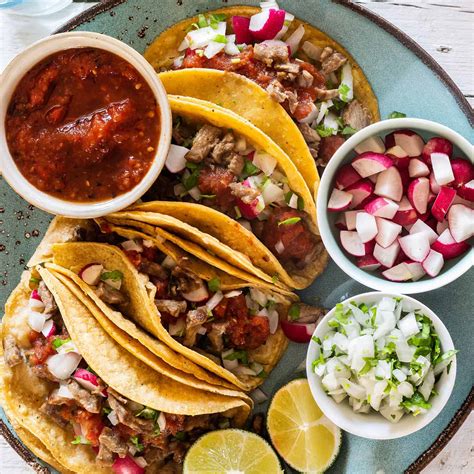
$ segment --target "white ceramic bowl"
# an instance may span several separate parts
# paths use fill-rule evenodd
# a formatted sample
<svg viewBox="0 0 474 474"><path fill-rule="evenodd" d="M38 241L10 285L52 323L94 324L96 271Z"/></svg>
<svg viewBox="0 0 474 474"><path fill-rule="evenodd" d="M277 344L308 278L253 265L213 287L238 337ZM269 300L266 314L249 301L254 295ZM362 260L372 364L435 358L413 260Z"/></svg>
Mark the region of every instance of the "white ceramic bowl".
<svg viewBox="0 0 474 474"><path fill-rule="evenodd" d="M157 178L163 167L171 141L172 120L170 107L165 90L152 66L135 50L119 40L98 33L88 32L72 32L50 36L33 44L13 59L0 77L1 89L0 112L0 169L4 177L13 189L26 200L37 207L53 214L79 218L94 218L122 209L132 204L144 194ZM17 167L9 151L5 134L5 115L12 95L19 81L33 66L46 57L62 50L82 47L93 47L106 50L119 56L132 64L146 81L154 94L160 111L160 136L154 159L146 175L133 189L113 199L95 202L74 202L63 200L40 191L25 179Z"/></svg>
<svg viewBox="0 0 474 474"><path fill-rule="evenodd" d="M342 429L355 435L371 439L394 439L412 434L427 425L437 417L449 399L454 386L456 375L456 358L452 361L449 372L445 370L435 386L438 394L430 399L432 406L427 413L415 417L410 414L404 415L398 423L391 423L380 414L373 411L367 414L354 413L346 398L340 404L336 403L331 396L327 395L322 387L321 380L312 370L312 363L316 358L316 344L311 340L308 349L306 363L307 377L313 397L324 414L334 423ZM370 304L378 302L384 297L400 297L407 305L411 305L409 310L420 309L423 314L430 318L441 342L441 347L443 352L454 349L453 342L449 333L442 321L427 307L413 298L396 294L376 292L371 292L355 296L344 301L343 304L353 300L358 304L364 302ZM319 323L313 335L322 339L327 332L331 329L328 325L328 321L334 316L335 307Z"/></svg>
<svg viewBox="0 0 474 474"><path fill-rule="evenodd" d="M418 133L426 140L434 136L440 136L449 140L454 145L454 156L459 156L469 159L474 163L474 155L473 146L464 138L456 132L438 123L422 119L410 118L402 118L382 121L371 125L358 132L348 139L336 152L323 172L318 191L317 202L318 225L321 237L326 248L331 257L340 268L352 278L364 285L377 290L407 294L426 292L444 286L453 281L469 270L474 262L474 248L455 259L446 261L439 275L435 277L426 276L415 282L393 282L386 279L378 272L369 272L359 268L341 246L339 238L339 230L335 227L334 223L339 213L328 213L327 206L330 195L335 185L334 179L337 172L342 165L350 162L355 155L354 148L360 143L372 136L384 136L397 129L411 129Z"/></svg>

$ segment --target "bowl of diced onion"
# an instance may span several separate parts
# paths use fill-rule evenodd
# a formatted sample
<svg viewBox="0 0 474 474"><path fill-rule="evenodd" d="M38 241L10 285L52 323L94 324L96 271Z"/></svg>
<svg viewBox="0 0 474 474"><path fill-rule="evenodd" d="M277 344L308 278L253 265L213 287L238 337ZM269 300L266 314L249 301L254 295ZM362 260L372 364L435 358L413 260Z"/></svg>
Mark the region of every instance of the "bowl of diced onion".
<svg viewBox="0 0 474 474"><path fill-rule="evenodd" d="M325 415L343 430L362 437L373 439L394 439L412 434L430 423L442 411L452 392L456 376L456 351L449 332L436 314L423 304L411 297L388 293L370 292L352 297L337 305L325 316L317 327L308 348L306 366L308 380L314 399Z"/></svg>

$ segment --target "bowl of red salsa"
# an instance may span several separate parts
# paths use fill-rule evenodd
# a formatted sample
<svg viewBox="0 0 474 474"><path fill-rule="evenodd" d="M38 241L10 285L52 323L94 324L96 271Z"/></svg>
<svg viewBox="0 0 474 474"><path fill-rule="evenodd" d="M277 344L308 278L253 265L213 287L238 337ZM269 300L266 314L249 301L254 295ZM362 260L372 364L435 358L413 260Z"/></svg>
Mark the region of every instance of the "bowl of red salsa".
<svg viewBox="0 0 474 474"><path fill-rule="evenodd" d="M118 40L98 33L74 32L55 35L39 41L16 57L8 66L2 76L2 99L0 105L0 167L5 178L15 191L32 204L50 213L79 218L98 217L124 208L138 200L156 180L165 162L171 139L171 114L165 90L152 67L137 51Z"/></svg>

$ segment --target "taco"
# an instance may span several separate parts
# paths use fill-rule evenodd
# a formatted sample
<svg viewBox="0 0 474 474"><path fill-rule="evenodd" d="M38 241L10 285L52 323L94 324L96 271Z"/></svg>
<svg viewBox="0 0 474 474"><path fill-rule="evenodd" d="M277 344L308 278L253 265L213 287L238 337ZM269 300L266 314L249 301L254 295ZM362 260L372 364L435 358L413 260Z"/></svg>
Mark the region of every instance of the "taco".
<svg viewBox="0 0 474 474"><path fill-rule="evenodd" d="M315 203L301 175L286 154L260 130L234 113L206 102L169 96L174 119L173 135L174 139L164 169L143 200L173 201L169 203L151 202L135 205L127 211L158 212L179 219L216 238L233 249L247 255L255 266L271 277L276 274L281 282L292 288L303 288L309 285L323 269L326 258L324 247L317 233ZM183 230L178 222L173 232L178 234ZM184 217L184 213L191 214L191 221ZM239 268L246 269L247 262ZM115 217L125 214L115 213Z"/></svg>
<svg viewBox="0 0 474 474"><path fill-rule="evenodd" d="M29 286L30 275L26 274L7 302L3 326L4 363L2 374L4 404L10 417L39 442L38 448L43 448L66 470L81 473L111 473L128 468L135 472L153 472L166 466L180 464L188 447L203 432L229 425L242 426L250 411L249 405L240 399L203 391L177 382L151 369L115 342L95 319L85 305L46 268L37 267L38 287L32 291Z"/></svg>
<svg viewBox="0 0 474 474"><path fill-rule="evenodd" d="M261 3L261 8L238 6L221 9L181 21L160 34L145 52L145 58L160 72L174 70L160 74L168 93L186 95L215 102L244 116L274 139L294 161L311 189L319 181L314 163L324 166L348 135L380 119L376 96L362 70L344 48L320 30L280 9L275 1ZM246 81L239 80L236 75L243 76L258 85L254 88ZM282 118L283 108L296 125ZM268 98L281 106L278 112L269 103ZM251 32L259 23L263 29L255 34ZM262 95L258 88L264 89L267 93Z"/></svg>

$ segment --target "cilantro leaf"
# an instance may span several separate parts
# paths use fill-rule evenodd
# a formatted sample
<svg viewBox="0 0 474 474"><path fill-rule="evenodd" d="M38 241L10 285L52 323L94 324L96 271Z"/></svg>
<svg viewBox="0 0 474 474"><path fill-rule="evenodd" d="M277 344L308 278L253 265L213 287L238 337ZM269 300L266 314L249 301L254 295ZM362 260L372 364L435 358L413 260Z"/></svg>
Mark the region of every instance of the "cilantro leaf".
<svg viewBox="0 0 474 474"><path fill-rule="evenodd" d="M245 160L243 171L242 170L241 176L244 180L245 179L260 172L260 169L253 164L250 160Z"/></svg>
<svg viewBox="0 0 474 474"><path fill-rule="evenodd" d="M292 304L289 309L288 314L289 318L293 321L299 319L300 315L300 306L297 304Z"/></svg>
<svg viewBox="0 0 474 474"><path fill-rule="evenodd" d="M357 130L349 126L345 126L342 130L341 134L342 133L344 135L352 135L356 133L357 131Z"/></svg>
<svg viewBox="0 0 474 474"><path fill-rule="evenodd" d="M397 118L405 118L406 116L406 114L401 112L393 111L393 112L389 114L388 118L390 119Z"/></svg>
<svg viewBox="0 0 474 474"><path fill-rule="evenodd" d="M139 438L138 436L131 436L130 438L130 442L134 445L137 451L138 452L139 452L143 451L144 447L144 445L140 443Z"/></svg>
<svg viewBox="0 0 474 474"><path fill-rule="evenodd" d="M71 341L71 338L65 339L55 338L52 343L53 348L56 349L57 349L63 345Z"/></svg>
<svg viewBox="0 0 474 474"><path fill-rule="evenodd" d="M237 360L241 361L243 365L248 365L248 355L247 351L243 350L235 350L235 351L229 354L224 357L225 360Z"/></svg>
<svg viewBox="0 0 474 474"><path fill-rule="evenodd" d="M321 124L316 127L316 130L321 137L323 138L328 137L334 134L335 130L333 128L327 127L323 124Z"/></svg>
<svg viewBox="0 0 474 474"><path fill-rule="evenodd" d="M299 217L292 217L279 222L278 221L278 226L285 225L293 225L301 221L301 218Z"/></svg>
<svg viewBox="0 0 474 474"><path fill-rule="evenodd" d="M210 280L209 280L207 284L210 291L216 293L214 292L219 292L221 283L219 278L217 277L215 277Z"/></svg>
<svg viewBox="0 0 474 474"><path fill-rule="evenodd" d="M118 270L112 270L114 271L106 272L102 273L100 279L103 281L110 280L114 281L118 281L122 280L124 276L122 272Z"/></svg>

